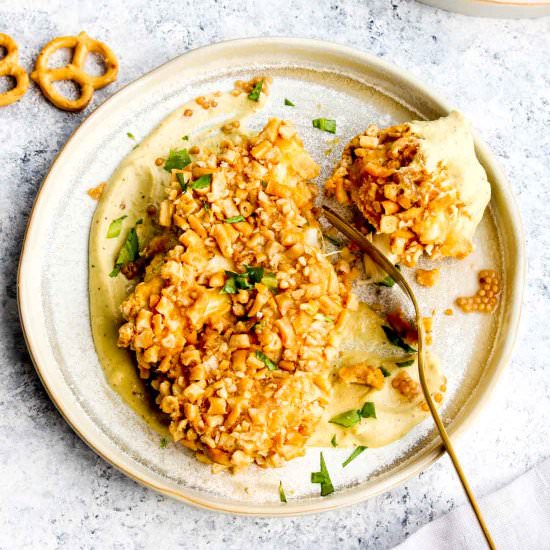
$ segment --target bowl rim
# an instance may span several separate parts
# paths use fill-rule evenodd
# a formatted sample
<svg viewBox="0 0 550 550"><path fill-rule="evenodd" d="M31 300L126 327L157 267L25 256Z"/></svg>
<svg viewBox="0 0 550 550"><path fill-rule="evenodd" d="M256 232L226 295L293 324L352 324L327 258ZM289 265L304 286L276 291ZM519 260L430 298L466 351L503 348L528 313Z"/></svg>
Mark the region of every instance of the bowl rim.
<svg viewBox="0 0 550 550"><path fill-rule="evenodd" d="M29 242L38 227L35 215L46 194L51 173L68 145L111 103L129 93L145 79L154 79L157 74L169 67L181 63L181 59L204 53L208 48L213 55L230 46L244 51L252 47L263 46L312 49L355 61L385 73L393 80L399 81L414 89L443 112L451 112L450 105L408 72L374 55L349 46L321 40L285 37L257 37L231 40L210 44L184 53L162 64L122 87L91 112L73 131L52 162L35 198L30 214L22 245L17 276L17 302L23 335L34 367L47 393L61 415L79 437L97 454L131 479L162 494L204 509L241 515L265 517L288 517L327 511L357 503L387 491L403 483L431 465L443 455L444 449L438 438L419 453L415 460L392 473L392 479L382 479L367 489L358 486L324 500L302 501L280 507L235 502L217 503L216 497L206 496L199 499L185 489L176 490L157 482L146 472L136 472L119 456L108 454L102 444L79 428L77 415L73 415L50 385L48 364L42 363L37 353L32 330L32 310L23 288L27 271ZM455 438L471 424L489 397L511 357L517 337L525 282L526 266L525 240L518 206L509 184L487 147L473 131L477 151L492 173L492 183L497 186L507 209L507 217L510 218L517 262L510 283L513 287L512 302L508 306L506 340L495 357L489 359L496 364L489 379L482 374L479 400L469 404L467 414L461 409L449 428L449 433Z"/></svg>

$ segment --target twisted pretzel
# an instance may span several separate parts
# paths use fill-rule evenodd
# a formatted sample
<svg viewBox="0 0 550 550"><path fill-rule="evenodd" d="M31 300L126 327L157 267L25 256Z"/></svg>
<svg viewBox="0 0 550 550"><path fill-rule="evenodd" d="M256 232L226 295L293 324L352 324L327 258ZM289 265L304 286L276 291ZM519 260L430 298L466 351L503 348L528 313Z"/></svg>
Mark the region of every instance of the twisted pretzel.
<svg viewBox="0 0 550 550"><path fill-rule="evenodd" d="M31 77L40 87L44 95L58 108L69 111L79 111L85 108L90 102L93 96L94 90L105 87L116 79L118 71L118 62L112 50L105 44L89 37L84 31L77 36L57 37L52 40L46 45L37 58L34 70ZM83 68L87 56L91 51L102 56L107 70L103 75L95 76L88 74ZM64 96L54 88L53 83L62 80L74 81L80 86L81 94L79 98L73 100ZM60 48L68 48L73 49L73 55L69 64L60 68L50 68L48 64L50 56Z"/></svg>
<svg viewBox="0 0 550 550"><path fill-rule="evenodd" d="M26 92L29 85L29 81L27 73L19 64L18 59L18 47L14 40L6 34L0 33L0 45L6 49L6 56L0 60L0 77L5 76L10 76L14 78L16 82L16 86L6 92L0 94L0 106L6 106L20 99Z"/></svg>

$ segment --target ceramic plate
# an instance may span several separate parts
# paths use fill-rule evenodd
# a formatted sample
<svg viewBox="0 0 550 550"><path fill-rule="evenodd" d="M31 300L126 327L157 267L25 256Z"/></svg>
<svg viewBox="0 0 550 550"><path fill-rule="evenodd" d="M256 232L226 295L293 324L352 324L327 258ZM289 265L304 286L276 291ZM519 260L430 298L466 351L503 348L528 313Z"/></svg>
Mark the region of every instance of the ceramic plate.
<svg viewBox="0 0 550 550"><path fill-rule="evenodd" d="M91 448L130 477L165 494L212 509L259 515L284 515L322 511L359 501L395 486L434 462L443 453L429 418L399 441L382 449L370 449L344 470L340 465L350 450L326 449L325 456L337 492L329 497L318 497L318 486L310 484L310 472L319 470L319 449L313 449L279 469L262 470L254 467L236 475L212 473L209 467L196 461L187 451L172 444L161 450L158 437L108 386L95 352L90 328L88 298L88 240L90 223L96 204L85 191L107 179L133 145L126 132L142 138L181 103L210 91L231 88L233 81L267 73L274 78L268 106L252 122L259 129L270 115L292 118L308 149L323 168L320 183L329 173L347 140L373 122L383 126L416 118L433 119L448 113L451 107L403 71L365 53L338 45L309 40L275 38L243 40L213 45L184 54L120 90L88 117L73 134L50 169L37 198L25 238L19 273L19 306L28 346L42 381L63 416ZM470 423L495 385L498 375L509 359L519 319L525 263L519 217L510 189L487 148L476 138L477 153L488 174L492 187L492 200L476 236L476 252L461 262L447 261L442 264L442 281L433 290L418 289L426 313L436 310L434 352L444 358L443 368L448 378L448 389L442 413L453 435ZM500 307L494 315L442 315L445 308L452 307L458 288L465 296L476 291L478 270L492 267L503 273L504 289ZM338 143L332 135L312 129L311 119L323 116L338 120ZM282 479L289 502L280 504L277 488ZM297 104L294 109L284 106L285 96Z"/></svg>

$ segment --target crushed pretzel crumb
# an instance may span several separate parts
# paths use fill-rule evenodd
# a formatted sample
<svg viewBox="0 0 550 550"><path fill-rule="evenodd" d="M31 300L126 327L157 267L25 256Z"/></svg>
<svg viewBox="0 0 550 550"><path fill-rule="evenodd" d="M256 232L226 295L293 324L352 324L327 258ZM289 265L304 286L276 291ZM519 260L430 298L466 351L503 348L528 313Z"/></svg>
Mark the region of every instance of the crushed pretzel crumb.
<svg viewBox="0 0 550 550"><path fill-rule="evenodd" d="M426 287L433 287L439 282L440 278L440 270L437 268L429 270L417 269L415 274L416 276L416 282L420 285Z"/></svg>
<svg viewBox="0 0 550 550"><path fill-rule="evenodd" d="M88 190L87 193L92 199L98 201L101 197L106 186L106 182L103 182L98 185Z"/></svg>

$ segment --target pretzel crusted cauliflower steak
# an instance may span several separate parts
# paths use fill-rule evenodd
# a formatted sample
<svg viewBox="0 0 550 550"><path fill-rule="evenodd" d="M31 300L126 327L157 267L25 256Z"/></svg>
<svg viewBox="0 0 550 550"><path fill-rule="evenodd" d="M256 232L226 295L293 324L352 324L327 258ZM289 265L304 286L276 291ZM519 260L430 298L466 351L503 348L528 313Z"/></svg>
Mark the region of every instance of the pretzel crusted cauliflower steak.
<svg viewBox="0 0 550 550"><path fill-rule="evenodd" d="M434 258L445 256L463 258L473 250L472 238L490 198L490 185L484 170L476 158L473 140L466 121L458 112L452 112L448 117L426 122L416 121L383 129L370 125L364 134L357 136L346 146L340 162L325 187L327 194L332 195L342 204L355 203L368 222L374 227L376 233L387 236L390 252L399 260L413 267L423 252Z"/></svg>
<svg viewBox="0 0 550 550"><path fill-rule="evenodd" d="M166 199L160 204L158 224L166 229L168 249L153 255L149 249L141 254L152 258L143 279L121 307L126 323L119 329L119 346L134 349L140 373L159 392L155 402L171 417L170 431L174 439L196 452L199 459L238 469L253 462L261 466L276 466L304 452L304 445L317 426L330 393L329 362L333 359L346 308L352 305L350 270L339 261L340 277L322 251L312 203L316 189L309 181L320 173L290 124L272 118L258 135L250 138L240 134L230 135L217 147L203 146L184 169L173 169Z"/></svg>

